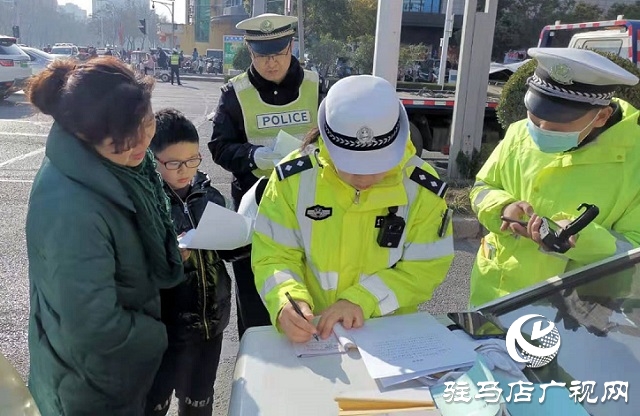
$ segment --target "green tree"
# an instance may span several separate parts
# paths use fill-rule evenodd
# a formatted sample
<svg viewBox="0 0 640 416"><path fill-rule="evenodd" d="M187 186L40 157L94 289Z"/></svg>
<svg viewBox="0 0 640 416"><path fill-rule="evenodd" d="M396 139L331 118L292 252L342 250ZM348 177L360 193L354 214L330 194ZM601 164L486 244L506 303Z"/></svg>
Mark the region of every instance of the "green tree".
<svg viewBox="0 0 640 416"><path fill-rule="evenodd" d="M377 0L348 0L349 14L346 18L346 23L345 25L348 36L356 39L366 35L375 36L377 16Z"/></svg>
<svg viewBox="0 0 640 416"><path fill-rule="evenodd" d="M596 5L590 4L583 2L578 2L575 6L566 19L566 23L576 23L594 21L602 20L605 16L604 10Z"/></svg>
<svg viewBox="0 0 640 416"><path fill-rule="evenodd" d="M371 74L373 71L373 63L375 44L375 35L367 34L359 37L353 43L355 47L355 51L352 55L352 64L359 74Z"/></svg>
<svg viewBox="0 0 640 416"><path fill-rule="evenodd" d="M232 64L234 69L241 70L246 70L251 64L251 55L247 46L244 43L237 51L233 59Z"/></svg>
<svg viewBox="0 0 640 416"><path fill-rule="evenodd" d="M331 35L322 35L319 41L315 42L312 47L309 48L311 57L316 65L320 74L325 77L336 61L337 57L348 55L345 47L345 43L332 37Z"/></svg>
<svg viewBox="0 0 640 416"><path fill-rule="evenodd" d="M629 19L640 19L640 1L636 1L634 4L620 3L615 3L611 5L607 12L606 17L608 19L615 19L619 15L624 15L624 18Z"/></svg>
<svg viewBox="0 0 640 416"><path fill-rule="evenodd" d="M575 7L575 0L513 0L501 2L498 10L492 55L494 59L502 59L504 53L510 50L525 49L536 45L540 32L545 25L551 24L557 20L565 21Z"/></svg>
<svg viewBox="0 0 640 416"><path fill-rule="evenodd" d="M420 43L421 44L406 44L400 46L398 64L400 68L412 66L415 61L422 61L426 59L426 48L424 44Z"/></svg>

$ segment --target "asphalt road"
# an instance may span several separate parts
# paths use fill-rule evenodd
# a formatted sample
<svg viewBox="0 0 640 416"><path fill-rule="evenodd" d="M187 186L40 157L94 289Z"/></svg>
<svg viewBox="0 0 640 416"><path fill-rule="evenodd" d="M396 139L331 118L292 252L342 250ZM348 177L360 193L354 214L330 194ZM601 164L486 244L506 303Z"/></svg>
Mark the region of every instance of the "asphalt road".
<svg viewBox="0 0 640 416"><path fill-rule="evenodd" d="M52 123L51 118L37 113L26 101L24 95L18 93L0 104L0 225L0 339L0 350L26 380L28 372L27 328L29 301L28 268L24 230L24 225L29 193L33 178L42 161L46 136ZM221 82L183 81L183 87L158 82L153 97L154 110L166 107L174 107L182 111L197 126L201 139L201 151L204 157L201 168L210 175L215 186L228 197L230 192L230 174L213 163L206 145L211 135L211 124L205 117L215 110L220 92ZM432 300L421 308L435 313L465 309L469 288L469 276L478 241L462 240L456 242L456 257L445 282L436 292ZM215 390L215 415L226 415L238 343L234 302L231 323L225 332L225 337ZM169 415L177 415L176 407L174 402Z"/></svg>

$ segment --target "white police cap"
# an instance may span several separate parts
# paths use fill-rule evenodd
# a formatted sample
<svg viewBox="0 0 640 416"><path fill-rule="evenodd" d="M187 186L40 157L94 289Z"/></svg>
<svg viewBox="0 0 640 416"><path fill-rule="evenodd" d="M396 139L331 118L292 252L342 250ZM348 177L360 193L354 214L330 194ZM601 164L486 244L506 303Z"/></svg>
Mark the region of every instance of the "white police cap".
<svg viewBox="0 0 640 416"><path fill-rule="evenodd" d="M558 122L570 122L583 116L588 110L609 105L617 87L623 85L635 85L640 80L636 76L616 64L607 58L591 50L572 48L532 48L527 51L531 57L536 59L538 63L535 73L528 81L529 90L525 96L525 104L528 110L537 117L547 121Z"/></svg>
<svg viewBox="0 0 640 416"><path fill-rule="evenodd" d="M298 18L294 16L287 16L270 13L266 13L258 16L243 20L236 25L236 28L245 31L245 38L251 49L260 54L274 54L279 52L287 46L295 32L297 26Z"/></svg>

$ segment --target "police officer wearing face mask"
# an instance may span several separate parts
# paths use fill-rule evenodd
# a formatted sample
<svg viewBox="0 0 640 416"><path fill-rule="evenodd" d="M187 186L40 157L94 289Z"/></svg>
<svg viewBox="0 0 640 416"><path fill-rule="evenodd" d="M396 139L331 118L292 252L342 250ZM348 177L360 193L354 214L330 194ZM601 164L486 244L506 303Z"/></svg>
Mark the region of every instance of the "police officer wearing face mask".
<svg viewBox="0 0 640 416"><path fill-rule="evenodd" d="M535 73L528 81L528 90L524 98L528 118L513 124L478 174L471 195L472 206L480 222L490 233L483 238L472 272L470 305L474 307L573 269L627 251L640 245L640 112L628 103L612 97L617 86L632 86L638 83L638 78L601 55L589 50L557 48L532 48L528 53L539 62ZM564 228L581 213L576 210L581 203L596 204L601 212L588 226L570 240L573 247L563 254L552 252L542 243L540 233L541 217L547 217ZM503 217L523 221L526 225L502 220Z"/></svg>
<svg viewBox="0 0 640 416"><path fill-rule="evenodd" d="M292 52L297 18L268 13L247 19L237 24L236 28L245 31L245 40L252 59L251 66L243 73L235 77L222 87L222 92L213 120L212 139L208 145L215 162L233 175L232 196L236 207L240 206L242 196L262 177L269 177L275 166L284 156L274 151L275 140L280 130L302 139L307 132L316 125L319 100L319 78L317 73L304 70ZM236 298L238 309L238 330L240 337L248 327L270 325L270 318L255 287L250 258L233 262L236 285Z"/></svg>

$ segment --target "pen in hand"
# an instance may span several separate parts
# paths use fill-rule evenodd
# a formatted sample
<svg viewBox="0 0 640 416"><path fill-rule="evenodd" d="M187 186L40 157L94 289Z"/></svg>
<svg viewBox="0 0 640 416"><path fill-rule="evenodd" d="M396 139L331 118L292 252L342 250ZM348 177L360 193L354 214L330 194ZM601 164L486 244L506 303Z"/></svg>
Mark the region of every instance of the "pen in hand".
<svg viewBox="0 0 640 416"><path fill-rule="evenodd" d="M288 292L284 293L291 304L297 314L306 320L304 314L300 308ZM317 334L313 334L314 339L319 342L319 338Z"/></svg>

